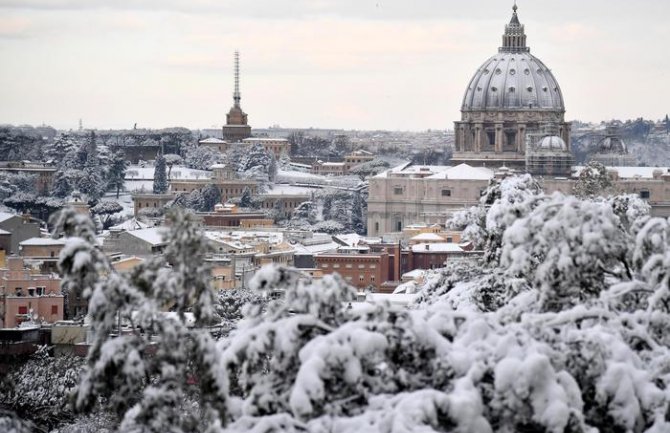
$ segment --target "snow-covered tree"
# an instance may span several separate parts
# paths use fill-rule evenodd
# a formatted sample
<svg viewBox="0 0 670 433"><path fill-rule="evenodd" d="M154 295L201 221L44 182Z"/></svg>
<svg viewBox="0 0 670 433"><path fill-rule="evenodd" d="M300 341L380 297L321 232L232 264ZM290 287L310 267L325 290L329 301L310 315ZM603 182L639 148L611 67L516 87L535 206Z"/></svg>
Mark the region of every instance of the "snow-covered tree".
<svg viewBox="0 0 670 433"><path fill-rule="evenodd" d="M206 212L210 212L214 210L215 205L220 203L222 198L221 191L217 185L213 184L209 184L201 189L202 199L202 207L201 211Z"/></svg>
<svg viewBox="0 0 670 433"><path fill-rule="evenodd" d="M46 346L42 346L28 360L8 373L0 391L0 405L17 413L20 417L33 423L42 428L50 428L74 418L69 402L70 393L76 388L83 364L83 358L68 356L62 356L56 357L50 356Z"/></svg>
<svg viewBox="0 0 670 433"><path fill-rule="evenodd" d="M63 211L55 225L68 238L58 261L63 276L63 287L80 292L89 302L89 314L95 338L90 348L86 367L75 396L75 408L80 411L91 411L104 398L104 404L119 414L121 431L173 432L198 431L204 426L225 420L226 414L212 369L217 361L211 350L215 346L211 336L203 327L211 323L215 317L214 298L205 256L209 250L207 241L199 234L195 222L185 213L172 213L166 240L168 245L164 257L158 257L137 267L130 276L115 273L103 252L97 251L91 221L71 211ZM191 405L186 394L199 396L199 405ZM128 333L117 335L119 323L130 328ZM193 314L194 328L187 327L187 316ZM174 312L174 317L164 313L165 307ZM192 386L187 383L194 380L198 383Z"/></svg>
<svg viewBox="0 0 670 433"><path fill-rule="evenodd" d="M613 184L606 167L602 164L596 161L591 161L583 168L574 187L574 194L579 197L584 197L605 196L611 194Z"/></svg>
<svg viewBox="0 0 670 433"><path fill-rule="evenodd" d="M479 207L457 212L446 225L453 229L464 231L465 239L474 242L477 247L484 247L487 261L497 263L500 257L502 237L506 229L518 219L526 215L546 198L542 192L540 185L529 175L509 177L501 181L493 180L481 197Z"/></svg>
<svg viewBox="0 0 670 433"><path fill-rule="evenodd" d="M572 197L565 197L557 193L534 209L529 215L518 219L504 231L501 264L511 276L527 278L541 293L544 307L551 310L562 310L596 297L607 288L607 279L613 276L630 279L632 277L628 255L628 246L632 240L620 224L620 220L614 213L611 206L604 202L583 201Z"/></svg>
<svg viewBox="0 0 670 433"><path fill-rule="evenodd" d="M33 194L21 192L18 192L3 200L4 205L11 208L15 210L19 213L28 213L35 208L37 197Z"/></svg>
<svg viewBox="0 0 670 433"><path fill-rule="evenodd" d="M166 161L163 155L159 153L155 161L153 188L153 194L164 194L168 192L169 186L166 169Z"/></svg>
<svg viewBox="0 0 670 433"><path fill-rule="evenodd" d="M165 161L165 163L168 169L167 174L167 178L170 179L171 173L173 166L178 165L183 163L183 159L180 155L174 154L166 154L164 155Z"/></svg>
<svg viewBox="0 0 670 433"><path fill-rule="evenodd" d="M125 177L128 164L123 153L121 152L116 152L112 154L108 172L108 188L113 188L116 192L116 197L118 200L121 189L123 189L125 182Z"/></svg>
<svg viewBox="0 0 670 433"><path fill-rule="evenodd" d="M224 155L208 147L204 146L191 145L185 148L184 159L186 166L193 169L207 170L214 164L226 162Z"/></svg>
<svg viewBox="0 0 670 433"><path fill-rule="evenodd" d="M116 214L124 210L123 208L118 202L110 200L105 201L101 201L93 207L90 210L92 214L101 217L102 228L105 229L109 228L113 222L112 215Z"/></svg>
<svg viewBox="0 0 670 433"><path fill-rule="evenodd" d="M366 200L364 200L360 192L353 193L353 200L351 210L351 229L356 233L363 235L367 233L367 226L364 211L366 207Z"/></svg>
<svg viewBox="0 0 670 433"><path fill-rule="evenodd" d="M158 258L141 265L129 277L114 273L94 244L93 230L83 217L65 212L58 225L69 237L60 260L65 287L86 291L96 339L89 353L88 367L77 392L77 408L88 408L100 400L119 411L121 431L296 432L380 432L449 431L469 433L551 432L562 433L624 432L660 433L670 431L670 337L670 223L664 218L650 218L635 198L585 199L538 193L531 178L521 176L492 186L483 200L484 215L478 214L467 224L478 224L486 233L487 258L453 262L446 269L429 272L418 290L418 301L407 308L381 303L355 304L356 291L335 274L314 281L298 270L270 265L258 271L251 282L250 304L242 307L231 290L229 305L217 304L210 289L205 257L208 247L186 215L171 221L165 262ZM227 316L232 331L216 341L204 326ZM185 326L187 312L194 312L195 328ZM114 335L119 322L128 328L120 335ZM175 317L167 319L161 309L172 309ZM279 299L259 303L257 296Z"/></svg>
<svg viewBox="0 0 670 433"><path fill-rule="evenodd" d="M245 187L241 196L240 197L239 202L239 206L242 208L251 208L252 206L252 197L251 190L247 187Z"/></svg>

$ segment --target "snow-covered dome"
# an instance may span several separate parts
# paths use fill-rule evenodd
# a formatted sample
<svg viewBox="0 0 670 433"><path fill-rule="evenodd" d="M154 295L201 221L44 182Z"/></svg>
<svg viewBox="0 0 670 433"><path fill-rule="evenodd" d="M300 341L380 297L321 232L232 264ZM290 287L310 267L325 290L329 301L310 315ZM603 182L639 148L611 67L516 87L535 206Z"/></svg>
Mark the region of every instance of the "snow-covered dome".
<svg viewBox="0 0 670 433"><path fill-rule="evenodd" d="M510 110L565 111L563 97L557 81L549 68L536 57L530 54L530 49L526 45L526 38L524 27L518 20L516 4L512 18L503 35L503 45L497 54L486 60L473 76L465 93L461 111L502 110Z"/></svg>
<svg viewBox="0 0 670 433"><path fill-rule="evenodd" d="M540 140L540 141L537 145L537 149L540 150L566 151L567 151L567 146L565 142L561 137L557 136L546 136Z"/></svg>

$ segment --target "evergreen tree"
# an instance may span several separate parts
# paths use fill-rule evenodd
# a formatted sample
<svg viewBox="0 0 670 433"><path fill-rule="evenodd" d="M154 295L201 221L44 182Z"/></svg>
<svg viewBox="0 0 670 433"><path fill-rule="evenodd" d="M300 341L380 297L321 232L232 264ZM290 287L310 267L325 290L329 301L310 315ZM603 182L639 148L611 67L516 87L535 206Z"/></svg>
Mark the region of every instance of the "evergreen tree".
<svg viewBox="0 0 670 433"><path fill-rule="evenodd" d="M83 170L82 177L77 182L77 188L91 200L95 201L103 195L107 186L103 178L103 171L98 157L97 144L95 132L92 131L86 143L82 146L78 156L80 161L83 157Z"/></svg>
<svg viewBox="0 0 670 433"><path fill-rule="evenodd" d="M251 208L252 206L252 197L251 190L247 187L245 187L239 201L239 206L242 208Z"/></svg>
<svg viewBox="0 0 670 433"><path fill-rule="evenodd" d="M364 208L366 204L360 192L355 192L353 198L351 213L351 229L356 233L360 235L366 235L366 223L364 219Z"/></svg>
<svg viewBox="0 0 670 433"><path fill-rule="evenodd" d="M116 189L116 198L119 199L120 190L123 188L125 180L125 175L127 167L127 162L122 152L115 152L112 156L111 163L108 172L108 187Z"/></svg>
<svg viewBox="0 0 670 433"><path fill-rule="evenodd" d="M203 204L201 211L208 212L213 210L215 205L221 202L221 198L222 198L220 189L216 185L212 184L207 184L201 191L202 198Z"/></svg>
<svg viewBox="0 0 670 433"><path fill-rule="evenodd" d="M89 218L65 209L55 221L56 234L64 233L67 241L59 260L59 267L63 275L62 288L78 293L89 301L90 324L95 336L88 353L87 364L73 400L76 411L91 412L100 403L121 416L119 431L163 432L186 432L203 431L227 418L225 395L227 378L219 373L215 342L206 328L215 319L214 294L210 286L210 271L205 257L210 250L209 244L198 231L195 221L188 214L173 212L170 216L170 230L165 233L166 248L164 256L154 258L136 267L130 275L116 273L105 255L96 246L94 227ZM118 323L127 323L132 329L129 334L116 335ZM194 327L187 326L187 316L192 315ZM164 313L164 306L170 306L174 316ZM199 404L191 404L186 395L196 398Z"/></svg>
<svg viewBox="0 0 670 433"><path fill-rule="evenodd" d="M164 157L161 153L156 157L154 174L153 191L154 194L164 194L168 192L169 186L167 178L166 167L166 162Z"/></svg>
<svg viewBox="0 0 670 433"><path fill-rule="evenodd" d="M73 137L68 134L62 134L52 143L48 144L45 148L44 152L46 158L54 163L54 164L59 165L66 155L77 147L77 144L73 138Z"/></svg>

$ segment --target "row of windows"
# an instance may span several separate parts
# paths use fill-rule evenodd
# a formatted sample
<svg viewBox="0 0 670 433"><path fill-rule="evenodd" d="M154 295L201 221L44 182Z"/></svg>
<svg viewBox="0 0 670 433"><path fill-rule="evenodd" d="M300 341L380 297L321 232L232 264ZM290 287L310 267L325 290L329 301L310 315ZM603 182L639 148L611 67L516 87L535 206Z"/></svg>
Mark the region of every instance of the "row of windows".
<svg viewBox="0 0 670 433"><path fill-rule="evenodd" d="M283 205L284 208L294 208L298 207L300 203L296 202L284 202ZM264 208L274 208L275 204L274 202L266 201L262 204Z"/></svg>
<svg viewBox="0 0 670 433"><path fill-rule="evenodd" d="M320 265L323 269L327 269L330 265L328 263L324 263ZM336 263L332 265L333 270L334 269L339 269L340 267L340 263ZM359 269L365 269L367 265L363 264L360 264L356 267ZM352 269L353 265L349 263L344 265L346 269ZM376 264L371 264L367 267L369 267L369 269L376 269Z"/></svg>
<svg viewBox="0 0 670 433"><path fill-rule="evenodd" d="M365 280L365 275L361 274L359 276L359 282L364 282ZM370 282L375 282L376 280L375 276L373 275L371 275L369 279ZM350 276L346 276L345 279L348 282L352 282L353 278L353 277Z"/></svg>
<svg viewBox="0 0 670 433"><path fill-rule="evenodd" d="M442 189L441 192L441 196L444 197L451 197L452 193L452 190L448 189ZM401 195L405 192L403 187L394 187L394 195ZM483 189L481 190L480 191L480 196L482 195L485 190Z"/></svg>
<svg viewBox="0 0 670 433"><path fill-rule="evenodd" d="M19 306L18 309L18 314L20 315L24 315L28 314L28 312L30 305L28 306ZM56 305L52 305L51 308L51 314L53 315L57 315L58 313L58 306Z"/></svg>

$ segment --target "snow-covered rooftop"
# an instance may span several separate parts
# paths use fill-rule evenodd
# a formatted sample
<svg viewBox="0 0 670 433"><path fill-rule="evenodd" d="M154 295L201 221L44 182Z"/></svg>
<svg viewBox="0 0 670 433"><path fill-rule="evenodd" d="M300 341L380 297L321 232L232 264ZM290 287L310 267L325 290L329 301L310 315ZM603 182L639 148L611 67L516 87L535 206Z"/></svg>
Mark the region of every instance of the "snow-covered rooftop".
<svg viewBox="0 0 670 433"><path fill-rule="evenodd" d="M199 141L200 144L223 144L227 143L226 141L218 138L212 137L210 137Z"/></svg>
<svg viewBox="0 0 670 433"><path fill-rule="evenodd" d="M61 246L65 245L65 241L63 239L43 238L35 237L23 241L18 244L21 246Z"/></svg>
<svg viewBox="0 0 670 433"><path fill-rule="evenodd" d="M376 178L401 177L410 177L417 176L429 179L477 180L488 180L494 178L494 171L490 169L482 167L473 167L465 163L454 166L436 166L414 165L404 164L390 169L375 176Z"/></svg>
<svg viewBox="0 0 670 433"><path fill-rule="evenodd" d="M494 178L494 171L490 169L482 167L473 167L464 163L440 172L430 177L432 179L443 179L466 180L488 180Z"/></svg>
<svg viewBox="0 0 670 433"><path fill-rule="evenodd" d="M440 242L445 240L443 237L437 234L433 233L422 233L411 238L410 240L413 241L433 241Z"/></svg>
<svg viewBox="0 0 670 433"><path fill-rule="evenodd" d="M253 137L249 138L243 139L243 142L275 142L279 141L284 142L288 142L288 140L284 138L272 138L264 137L258 138Z"/></svg>
<svg viewBox="0 0 670 433"><path fill-rule="evenodd" d="M165 244L165 242L163 239L165 233L167 229L164 227L151 227L153 228L148 228L130 231L126 232L129 234L150 244L155 246Z"/></svg>
<svg viewBox="0 0 670 433"><path fill-rule="evenodd" d="M311 196L311 195L314 190L313 188L302 187L284 184L275 184L268 187L267 191L261 194L266 196L269 195L303 195L307 197Z"/></svg>
<svg viewBox="0 0 670 433"><path fill-rule="evenodd" d="M19 216L14 214L4 212L0 212L0 222L3 222L15 216Z"/></svg>
<svg viewBox="0 0 670 433"><path fill-rule="evenodd" d="M245 244L243 247L248 248L250 243L265 241L271 244L280 244L283 240L283 233L279 232L253 231L215 231L211 230L204 233L206 237L214 241L228 244L234 246L239 247Z"/></svg>
<svg viewBox="0 0 670 433"><path fill-rule="evenodd" d="M127 231L137 230L141 229L150 228L150 226L134 218L121 222L123 223L110 227L110 230Z"/></svg>
<svg viewBox="0 0 670 433"><path fill-rule="evenodd" d="M358 245L363 238L359 235L355 233L350 233L348 234L343 234L337 235L333 237L336 242L339 242L344 245L350 246L354 246Z"/></svg>
<svg viewBox="0 0 670 433"><path fill-rule="evenodd" d="M464 251L458 244L450 243L431 243L429 244L425 243L421 243L412 246L412 252L447 252L459 253Z"/></svg>
<svg viewBox="0 0 670 433"><path fill-rule="evenodd" d="M304 245L300 243L292 244L294 250L296 255L312 255L320 253L335 252L340 245L332 241L329 242L319 243L318 244Z"/></svg>

